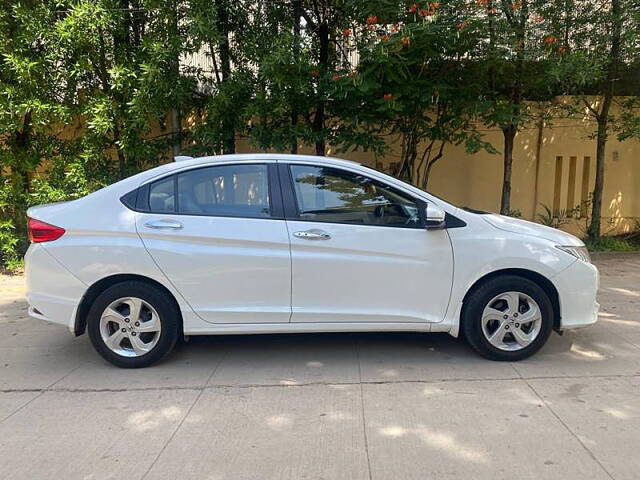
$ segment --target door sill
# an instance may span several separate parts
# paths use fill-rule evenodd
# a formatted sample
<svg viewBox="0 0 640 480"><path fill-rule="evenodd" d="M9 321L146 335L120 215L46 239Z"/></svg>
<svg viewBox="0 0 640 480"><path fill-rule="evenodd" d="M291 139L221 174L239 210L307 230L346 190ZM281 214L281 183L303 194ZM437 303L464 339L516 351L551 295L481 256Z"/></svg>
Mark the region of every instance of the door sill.
<svg viewBox="0 0 640 480"><path fill-rule="evenodd" d="M185 329L184 334L189 335L213 335L236 334L258 334L281 333L305 333L328 332L425 332L436 331L436 329L432 329L432 324L424 322L361 322L343 323L339 322L329 323L319 323L301 322L299 323L286 323L222 324L199 325L194 328ZM437 331L443 331L438 327Z"/></svg>

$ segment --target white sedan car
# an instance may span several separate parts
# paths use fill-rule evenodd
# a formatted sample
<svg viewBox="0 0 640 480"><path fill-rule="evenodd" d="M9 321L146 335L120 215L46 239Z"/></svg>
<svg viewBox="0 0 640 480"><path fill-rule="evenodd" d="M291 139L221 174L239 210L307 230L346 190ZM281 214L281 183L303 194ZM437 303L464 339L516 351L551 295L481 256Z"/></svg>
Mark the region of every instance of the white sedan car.
<svg viewBox="0 0 640 480"><path fill-rule="evenodd" d="M508 217L461 209L408 184L353 162L316 156L255 154L188 159L145 171L75 201L34 207L28 210L31 245L26 256L27 295L31 317L66 325L76 336L87 332L98 353L119 367L144 367L167 355L182 335L379 331L449 332L453 336L462 335L479 354L493 360L520 360L542 348L554 328L558 331L589 325L596 321L598 273L580 239L561 231Z"/></svg>

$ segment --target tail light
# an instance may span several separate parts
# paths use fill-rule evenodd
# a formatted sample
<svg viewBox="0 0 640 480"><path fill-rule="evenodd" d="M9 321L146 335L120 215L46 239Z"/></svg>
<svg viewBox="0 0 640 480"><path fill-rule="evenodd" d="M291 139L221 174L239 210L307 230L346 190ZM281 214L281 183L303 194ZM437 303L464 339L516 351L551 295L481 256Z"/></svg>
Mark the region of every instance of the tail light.
<svg viewBox="0 0 640 480"><path fill-rule="evenodd" d="M61 237L66 232L63 228L46 223L35 219L29 218L27 223L28 231L28 237L30 242L35 243L53 241Z"/></svg>

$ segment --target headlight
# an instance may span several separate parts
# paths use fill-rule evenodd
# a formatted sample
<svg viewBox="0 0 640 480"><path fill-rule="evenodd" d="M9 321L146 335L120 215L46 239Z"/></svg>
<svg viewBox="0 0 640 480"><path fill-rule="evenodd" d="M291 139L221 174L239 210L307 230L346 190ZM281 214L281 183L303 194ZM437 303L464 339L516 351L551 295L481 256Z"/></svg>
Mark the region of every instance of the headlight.
<svg viewBox="0 0 640 480"><path fill-rule="evenodd" d="M578 259L583 261L587 263L591 263L590 255L586 246L557 246L555 247L573 256Z"/></svg>

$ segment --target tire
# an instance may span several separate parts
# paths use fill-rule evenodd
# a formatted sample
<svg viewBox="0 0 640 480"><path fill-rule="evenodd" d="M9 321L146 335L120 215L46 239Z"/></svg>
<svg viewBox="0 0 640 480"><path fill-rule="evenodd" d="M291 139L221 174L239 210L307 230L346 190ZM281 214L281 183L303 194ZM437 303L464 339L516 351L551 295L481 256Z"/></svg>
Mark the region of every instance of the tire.
<svg viewBox="0 0 640 480"><path fill-rule="evenodd" d="M462 334L476 352L487 359L499 361L516 361L524 359L536 353L548 340L554 324L554 313L551 301L545 291L532 280L510 274L489 279L474 289L465 300L462 313ZM516 311L511 305L518 305Z"/></svg>
<svg viewBox="0 0 640 480"><path fill-rule="evenodd" d="M104 359L116 366L123 368L142 368L157 362L167 355L174 347L179 336L180 312L173 300L162 289L141 281L126 281L109 287L97 297L89 311L87 320L88 334L95 349Z"/></svg>

